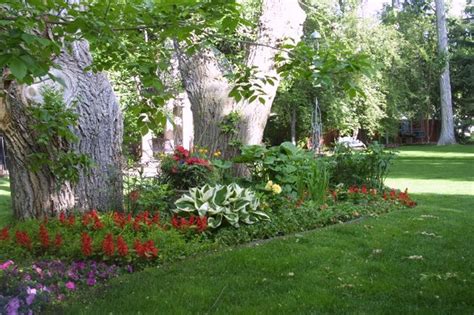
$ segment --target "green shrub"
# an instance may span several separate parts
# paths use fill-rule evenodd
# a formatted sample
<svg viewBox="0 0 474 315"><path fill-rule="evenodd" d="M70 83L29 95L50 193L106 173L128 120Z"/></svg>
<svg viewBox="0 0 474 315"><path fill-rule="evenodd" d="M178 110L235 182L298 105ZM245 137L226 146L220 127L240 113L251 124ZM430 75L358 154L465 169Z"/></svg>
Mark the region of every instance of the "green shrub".
<svg viewBox="0 0 474 315"><path fill-rule="evenodd" d="M201 217L208 216L207 223L210 228L216 228L220 226L224 220L231 225L235 227L239 227L240 223L248 224L252 224L262 220L269 219L267 214L258 210L260 202L253 191L247 188L243 188L234 183L229 185L220 185L212 186L206 185L200 188L193 188L189 190L189 194L185 194L175 202L176 208L173 212L180 214L186 213L199 215Z"/></svg>
<svg viewBox="0 0 474 315"><path fill-rule="evenodd" d="M158 211L163 212L168 210L172 206L175 196L175 192L172 186L157 178L148 178L130 177L125 180L127 194L126 197L128 212L137 213L141 211Z"/></svg>
<svg viewBox="0 0 474 315"><path fill-rule="evenodd" d="M263 183L270 180L281 185L285 194L288 194L295 198L302 199L309 198L314 201L319 203L323 203L327 194L329 179L329 168L324 160L315 158L313 152L298 148L291 143L285 142L278 146L267 148L255 145L242 147L242 154L234 160L237 162L245 164L250 170L252 177L252 181L259 183Z"/></svg>
<svg viewBox="0 0 474 315"><path fill-rule="evenodd" d="M389 168L395 156L394 152L385 151L383 146L377 143L373 143L364 151L355 151L342 145L337 146L333 157L331 158L333 162L331 172L331 185L335 186L339 184L343 184L347 186L357 186L366 185L370 187L381 189L383 188L385 179L388 174Z"/></svg>

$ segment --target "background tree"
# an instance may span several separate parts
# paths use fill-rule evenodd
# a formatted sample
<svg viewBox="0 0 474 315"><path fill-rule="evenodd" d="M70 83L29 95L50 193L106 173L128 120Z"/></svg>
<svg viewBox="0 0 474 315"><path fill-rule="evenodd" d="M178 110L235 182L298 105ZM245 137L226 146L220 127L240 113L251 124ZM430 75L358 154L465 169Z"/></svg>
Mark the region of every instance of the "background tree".
<svg viewBox="0 0 474 315"><path fill-rule="evenodd" d="M446 13L444 5L444 0L436 0L436 10L438 42L438 53L440 58L443 59L443 68L439 78L441 106L441 133L438 141L438 145L454 144L456 142L454 134L454 124L452 104L451 87L449 67L448 43L448 39L446 23Z"/></svg>

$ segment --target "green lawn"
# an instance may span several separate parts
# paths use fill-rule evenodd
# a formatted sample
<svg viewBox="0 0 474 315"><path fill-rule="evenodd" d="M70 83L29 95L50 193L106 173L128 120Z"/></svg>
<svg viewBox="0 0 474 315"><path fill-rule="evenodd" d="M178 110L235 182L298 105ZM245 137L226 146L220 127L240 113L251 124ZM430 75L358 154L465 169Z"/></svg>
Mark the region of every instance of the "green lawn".
<svg viewBox="0 0 474 315"><path fill-rule="evenodd" d="M0 177L0 227L2 227L5 223L10 221L11 217L11 201L10 194L9 179L4 177Z"/></svg>
<svg viewBox="0 0 474 315"><path fill-rule="evenodd" d="M150 313L164 314L199 313L237 314L272 313L298 314L305 313L437 313L442 314L453 313L472 314L474 310L474 189L472 180L474 175L474 146L453 146L449 147L414 147L402 148L392 174L387 183L398 188L408 187L419 204L417 208L365 219L352 224L339 225L258 245L240 247L223 252L198 257L114 279L106 290L98 290L88 294L75 304L66 306L67 313L115 314Z"/></svg>

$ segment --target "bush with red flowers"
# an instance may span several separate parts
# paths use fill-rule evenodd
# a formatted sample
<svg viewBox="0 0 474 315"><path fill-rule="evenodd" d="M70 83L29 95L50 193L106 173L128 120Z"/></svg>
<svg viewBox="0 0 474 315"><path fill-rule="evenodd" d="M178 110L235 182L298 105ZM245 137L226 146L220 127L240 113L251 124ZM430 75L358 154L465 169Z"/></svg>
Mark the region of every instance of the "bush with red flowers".
<svg viewBox="0 0 474 315"><path fill-rule="evenodd" d="M184 190L198 186L202 186L207 183L211 182L215 179L216 175L215 171L211 163L207 158L203 150L200 150L192 152L179 145L175 150L173 155L166 155L161 158L161 169L163 174L169 182L175 189Z"/></svg>

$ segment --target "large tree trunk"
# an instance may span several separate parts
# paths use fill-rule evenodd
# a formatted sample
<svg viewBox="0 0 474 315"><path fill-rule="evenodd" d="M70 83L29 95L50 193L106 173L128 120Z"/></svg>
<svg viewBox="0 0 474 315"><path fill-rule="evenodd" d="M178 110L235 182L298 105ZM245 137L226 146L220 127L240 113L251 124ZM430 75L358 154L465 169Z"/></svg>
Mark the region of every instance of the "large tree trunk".
<svg viewBox="0 0 474 315"><path fill-rule="evenodd" d="M441 110L441 133L438 141L438 145L444 145L456 143L454 132L454 127L452 101L450 78L448 55L448 44L444 0L436 0L436 14L437 20L438 42L438 51L440 58L446 59L443 70L439 78L440 88Z"/></svg>
<svg viewBox="0 0 474 315"><path fill-rule="evenodd" d="M264 0L262 4L262 14L260 18L257 40L258 45L252 45L248 54L247 65L251 67L257 67L258 75L262 77L271 76L276 78L274 85L268 83L263 85L265 104L260 103L258 99L252 102L246 100L238 103L228 96L232 86L225 76L230 70L222 56L217 50L209 49L204 49L189 57L183 51L179 55L179 65L184 86L188 94L194 119L194 140L195 144L209 148L211 152L217 150L221 150L224 156L232 155L235 150L235 143L250 144L261 144L264 130L279 83L280 77L276 72L274 58L279 51L268 46L277 47L286 38L291 39L298 42L302 34L302 25L305 19L305 13L300 7L297 0ZM234 111L240 113L240 122L235 133L223 133L221 129L221 123L228 114ZM180 46L176 45L178 51Z"/></svg>
<svg viewBox="0 0 474 315"><path fill-rule="evenodd" d="M47 166L34 173L31 169L29 155L38 151L32 128L32 118L27 113L27 107L42 102L41 89L44 85L58 87L51 81L44 81L28 86L11 84L8 97L0 100L0 128L7 141L10 159L10 171L13 214L17 218L39 217L56 215L59 211L72 209L83 210L92 209L109 210L114 209L119 210L123 208L121 164L122 122L121 112L110 84L104 74L94 74L84 69L92 63L87 42L73 42L70 53L64 52L55 61L62 69L51 71L66 83L64 90L64 100L67 105L73 105L79 116L78 125L74 130L80 141L68 145L77 152L87 154L94 162L93 169L82 175L77 183L64 182L61 186Z"/></svg>

